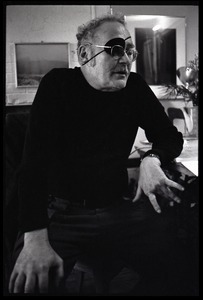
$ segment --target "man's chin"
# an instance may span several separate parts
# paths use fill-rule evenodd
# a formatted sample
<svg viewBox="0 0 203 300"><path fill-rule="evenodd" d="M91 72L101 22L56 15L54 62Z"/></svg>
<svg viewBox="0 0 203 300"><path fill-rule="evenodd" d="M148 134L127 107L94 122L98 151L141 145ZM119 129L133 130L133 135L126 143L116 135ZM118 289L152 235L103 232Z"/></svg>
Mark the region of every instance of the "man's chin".
<svg viewBox="0 0 203 300"><path fill-rule="evenodd" d="M127 83L127 78L129 77L125 76L125 78L123 75L121 79L121 77L119 78L113 78L113 81L112 79L106 84L105 88L101 89L104 91L117 91L122 89L125 88L125 87Z"/></svg>
<svg viewBox="0 0 203 300"><path fill-rule="evenodd" d="M114 79L115 82L119 84L117 85L122 85L124 88L127 82L128 77L129 75L122 73L124 74L120 73L115 73L114 76L115 76Z"/></svg>
<svg viewBox="0 0 203 300"><path fill-rule="evenodd" d="M126 77L124 78L120 79L122 78L116 80L115 82L115 86L119 89L121 89L125 87L127 83L127 78Z"/></svg>

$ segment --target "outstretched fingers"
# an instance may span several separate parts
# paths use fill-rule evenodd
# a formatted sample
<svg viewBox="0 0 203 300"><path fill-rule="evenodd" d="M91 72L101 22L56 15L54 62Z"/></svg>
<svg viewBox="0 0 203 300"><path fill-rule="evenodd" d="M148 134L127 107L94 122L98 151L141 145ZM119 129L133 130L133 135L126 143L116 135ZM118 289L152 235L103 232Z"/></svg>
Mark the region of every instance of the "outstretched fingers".
<svg viewBox="0 0 203 300"><path fill-rule="evenodd" d="M147 195L153 207L157 213L161 213L161 210L156 198L155 194L151 193L150 193Z"/></svg>
<svg viewBox="0 0 203 300"><path fill-rule="evenodd" d="M165 182L168 187L172 187L177 189L181 191L184 191L184 187L178 183L171 180L167 178L166 177L166 181Z"/></svg>
<svg viewBox="0 0 203 300"><path fill-rule="evenodd" d="M64 277L64 271L63 264L61 264L57 267L56 271L55 284L57 288Z"/></svg>
<svg viewBox="0 0 203 300"><path fill-rule="evenodd" d="M48 284L49 282L48 273L41 273L43 274L39 274L38 277L38 281L39 291L42 293L47 293L48 291Z"/></svg>
<svg viewBox="0 0 203 300"><path fill-rule="evenodd" d="M139 198L140 198L142 194L142 190L140 186L138 184L138 186L135 197L134 198L132 201L133 202L137 202L135 201L139 200Z"/></svg>
<svg viewBox="0 0 203 300"><path fill-rule="evenodd" d="M24 291L24 286L26 279L26 278L24 273L19 274L16 272L14 272L11 277L9 285L9 292L12 293L20 293Z"/></svg>

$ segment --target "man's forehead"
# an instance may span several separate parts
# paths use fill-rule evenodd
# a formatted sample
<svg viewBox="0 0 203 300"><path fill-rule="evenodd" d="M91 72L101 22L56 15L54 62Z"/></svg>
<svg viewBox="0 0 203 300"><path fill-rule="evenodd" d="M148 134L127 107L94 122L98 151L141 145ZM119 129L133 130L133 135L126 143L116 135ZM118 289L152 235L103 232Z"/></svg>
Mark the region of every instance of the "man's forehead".
<svg viewBox="0 0 203 300"><path fill-rule="evenodd" d="M127 29L121 23L117 22L105 22L98 27L94 35L94 41L101 44L105 44L110 40L116 38L120 38L125 39L130 35ZM131 39L127 40L130 41L130 40Z"/></svg>

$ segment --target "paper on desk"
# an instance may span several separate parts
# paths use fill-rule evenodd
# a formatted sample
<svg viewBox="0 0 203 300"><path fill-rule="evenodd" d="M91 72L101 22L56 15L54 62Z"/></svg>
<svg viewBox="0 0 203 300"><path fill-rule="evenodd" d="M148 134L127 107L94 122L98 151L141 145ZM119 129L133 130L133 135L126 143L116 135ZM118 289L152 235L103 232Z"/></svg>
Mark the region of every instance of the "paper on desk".
<svg viewBox="0 0 203 300"><path fill-rule="evenodd" d="M194 174L197 176L198 176L198 162L197 160L193 161L195 160L191 161L187 160L188 161L184 161L180 159L179 161L177 157L176 161L178 161L176 162L181 161L182 165L183 165L188 169Z"/></svg>

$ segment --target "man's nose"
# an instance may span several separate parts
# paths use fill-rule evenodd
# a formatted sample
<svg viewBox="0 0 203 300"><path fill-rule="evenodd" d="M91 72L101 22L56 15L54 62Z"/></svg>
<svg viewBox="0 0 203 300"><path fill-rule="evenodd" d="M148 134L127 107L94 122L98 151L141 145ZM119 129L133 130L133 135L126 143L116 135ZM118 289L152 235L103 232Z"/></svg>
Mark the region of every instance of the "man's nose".
<svg viewBox="0 0 203 300"><path fill-rule="evenodd" d="M120 63L124 63L129 64L131 62L126 52L124 52L124 54L120 59L119 57L119 61Z"/></svg>

